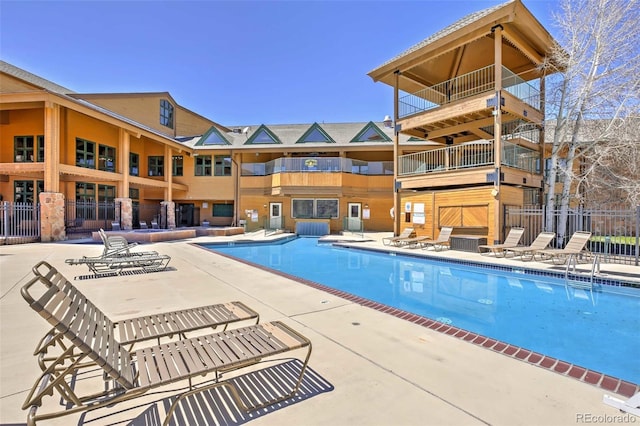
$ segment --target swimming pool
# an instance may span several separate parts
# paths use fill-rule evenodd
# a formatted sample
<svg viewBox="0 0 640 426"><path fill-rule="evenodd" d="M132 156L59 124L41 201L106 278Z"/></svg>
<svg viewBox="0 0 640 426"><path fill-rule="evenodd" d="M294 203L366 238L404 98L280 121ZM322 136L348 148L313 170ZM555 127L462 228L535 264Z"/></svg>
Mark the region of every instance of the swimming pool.
<svg viewBox="0 0 640 426"><path fill-rule="evenodd" d="M219 245L202 243L203 247L390 306L451 325L634 383L640 383L640 365L637 361L640 345L637 332L640 328L640 291L635 289L597 288L592 291L565 286L564 280L551 277L501 271L441 261L319 244L316 238L297 238L283 243Z"/></svg>

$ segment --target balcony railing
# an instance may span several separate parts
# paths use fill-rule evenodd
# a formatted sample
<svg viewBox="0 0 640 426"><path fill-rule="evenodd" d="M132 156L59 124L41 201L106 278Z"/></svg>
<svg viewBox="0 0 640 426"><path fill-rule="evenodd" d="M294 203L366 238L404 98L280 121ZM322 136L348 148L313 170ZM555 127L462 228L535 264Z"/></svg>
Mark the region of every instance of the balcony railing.
<svg viewBox="0 0 640 426"><path fill-rule="evenodd" d="M398 175L403 177L445 172L455 170L483 167L494 165L494 141L483 141L404 155L399 157L399 168ZM513 144L509 142L503 141L502 146L502 165L524 170L533 173L540 173L539 152Z"/></svg>
<svg viewBox="0 0 640 426"><path fill-rule="evenodd" d="M489 93L495 91L495 65L485 67L426 88L410 94L403 91L398 101L398 111L401 118L427 111L444 105L482 93ZM538 110L540 109L540 93L538 89L503 66L502 71L502 86L504 90Z"/></svg>
<svg viewBox="0 0 640 426"><path fill-rule="evenodd" d="M348 173L366 175L393 175L393 161L376 161L370 162L353 159L338 157L311 157L289 158L282 157L265 163L242 163L242 176L263 176L287 172L301 172Z"/></svg>

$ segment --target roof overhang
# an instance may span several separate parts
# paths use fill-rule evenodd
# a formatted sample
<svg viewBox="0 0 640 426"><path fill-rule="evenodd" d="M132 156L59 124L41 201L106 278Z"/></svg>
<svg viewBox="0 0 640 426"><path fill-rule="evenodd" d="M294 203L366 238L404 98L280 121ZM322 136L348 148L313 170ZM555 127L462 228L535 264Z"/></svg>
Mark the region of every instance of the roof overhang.
<svg viewBox="0 0 640 426"><path fill-rule="evenodd" d="M557 44L551 35L519 0L513 1L469 15L414 46L367 74L374 80L395 86L396 73L400 73L403 77L398 79L399 89L408 92L414 92L423 88L484 67L494 63L494 29L499 26L502 30L502 64L526 80L531 80L542 76L544 71L541 66L552 49L556 48Z"/></svg>

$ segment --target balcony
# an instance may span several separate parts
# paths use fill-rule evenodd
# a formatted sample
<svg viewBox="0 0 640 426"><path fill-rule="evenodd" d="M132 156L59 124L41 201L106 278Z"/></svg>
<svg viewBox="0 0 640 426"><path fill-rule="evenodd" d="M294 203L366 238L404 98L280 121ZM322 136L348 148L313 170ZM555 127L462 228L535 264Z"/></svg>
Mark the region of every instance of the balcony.
<svg viewBox="0 0 640 426"><path fill-rule="evenodd" d="M402 92L398 101L398 113L400 119L425 112L448 104L482 94L489 94L495 91L495 64L485 67L426 88L414 93L408 93ZM539 111L541 107L540 98L540 90L518 76L502 65L502 84L503 90L509 93L526 104Z"/></svg>
<svg viewBox="0 0 640 426"><path fill-rule="evenodd" d="M284 173L348 173L360 175L393 175L393 161L380 161L370 162L353 159L338 157L305 157L295 158L283 157L264 163L242 163L241 176L267 176L275 174Z"/></svg>
<svg viewBox="0 0 640 426"><path fill-rule="evenodd" d="M485 168L494 165L494 141L482 141L404 155L399 157L399 164L398 177L409 177L470 169ZM538 151L523 147L503 140L501 151L501 164L531 174L540 174L540 155Z"/></svg>

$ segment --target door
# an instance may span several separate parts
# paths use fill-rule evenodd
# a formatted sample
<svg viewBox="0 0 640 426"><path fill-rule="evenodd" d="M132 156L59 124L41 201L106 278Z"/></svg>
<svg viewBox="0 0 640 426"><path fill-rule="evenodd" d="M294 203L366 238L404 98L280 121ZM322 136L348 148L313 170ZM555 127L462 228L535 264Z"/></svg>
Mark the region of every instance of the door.
<svg viewBox="0 0 640 426"><path fill-rule="evenodd" d="M282 210L282 203L277 203L273 202L269 204L269 229L284 229L283 223Z"/></svg>
<svg viewBox="0 0 640 426"><path fill-rule="evenodd" d="M347 230L350 231L355 231L359 232L363 231L361 212L361 203L348 203L348 207Z"/></svg>

